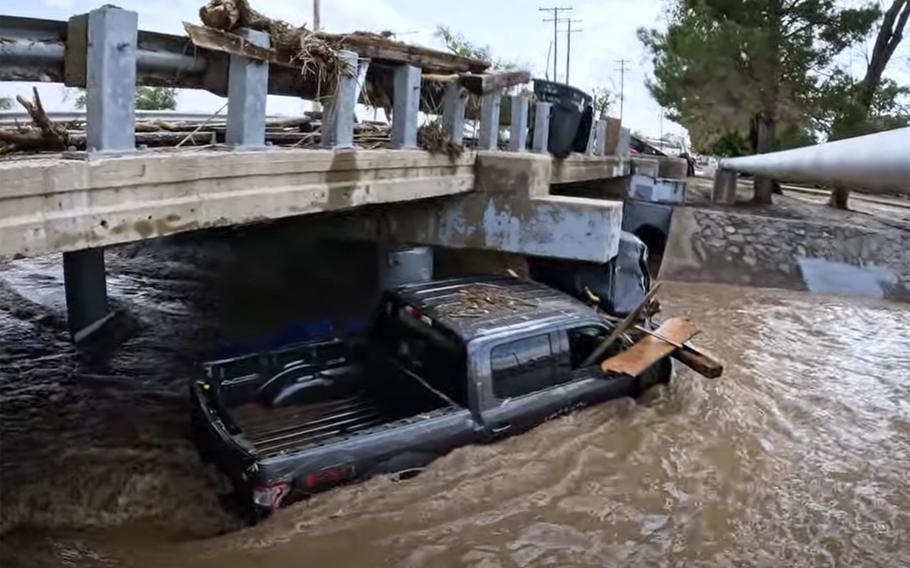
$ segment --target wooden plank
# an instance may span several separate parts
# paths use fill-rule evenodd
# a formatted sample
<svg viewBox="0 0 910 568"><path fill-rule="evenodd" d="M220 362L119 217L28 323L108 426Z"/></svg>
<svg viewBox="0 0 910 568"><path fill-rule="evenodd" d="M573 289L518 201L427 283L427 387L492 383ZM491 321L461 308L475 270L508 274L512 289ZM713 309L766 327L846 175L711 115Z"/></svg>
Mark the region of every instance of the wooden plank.
<svg viewBox="0 0 910 568"><path fill-rule="evenodd" d="M481 60L459 56L449 53L395 41L376 34L357 32L346 34L333 34L317 31L316 36L338 49L348 49L379 63L408 64L421 67L425 73L465 72L482 73L489 67L489 63Z"/></svg>
<svg viewBox="0 0 910 568"><path fill-rule="evenodd" d="M530 82L530 73L527 71L519 71L508 71L492 73L476 74L463 74L460 78L461 85L470 92L476 94L481 95L514 86Z"/></svg>
<svg viewBox="0 0 910 568"><path fill-rule="evenodd" d="M692 345L679 343L661 335L657 332L651 330L637 325L632 328L644 334L649 335L665 342L676 348L672 356L706 378L712 379L720 377L723 373L724 365L722 361L707 352Z"/></svg>
<svg viewBox="0 0 910 568"><path fill-rule="evenodd" d="M675 351L676 347L652 336L646 336L628 349L601 362L601 371L622 373L637 377L655 363ZM656 331L660 335L677 343L683 343L693 337L698 331L690 321L684 318L671 318L662 324Z"/></svg>
<svg viewBox="0 0 910 568"><path fill-rule="evenodd" d="M275 49L262 47L251 43L238 35L213 28L183 22L184 28L192 43L198 47L230 54L239 55L256 60L264 61L285 67L300 68L300 64L292 64L289 58L280 56Z"/></svg>

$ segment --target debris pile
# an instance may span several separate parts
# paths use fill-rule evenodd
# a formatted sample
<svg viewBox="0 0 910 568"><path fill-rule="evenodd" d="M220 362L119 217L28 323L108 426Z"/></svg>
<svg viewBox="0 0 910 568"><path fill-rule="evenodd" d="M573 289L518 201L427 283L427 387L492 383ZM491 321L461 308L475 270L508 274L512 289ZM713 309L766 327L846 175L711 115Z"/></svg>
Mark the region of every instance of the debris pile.
<svg viewBox="0 0 910 568"><path fill-rule="evenodd" d="M267 32L270 37L270 47L278 57L299 66L303 75L315 78L323 97L333 94L342 74L350 75L355 72L329 43L304 26L296 27L284 21L271 18L251 8L247 0L209 0L208 4L199 9L200 20L208 27L228 32L241 28L247 28Z"/></svg>
<svg viewBox="0 0 910 568"><path fill-rule="evenodd" d="M467 288L461 289L452 301L439 307L440 313L449 318L463 318L482 317L491 313L506 312L516 312L526 308L537 309L537 304L511 295L506 289L498 286L478 284Z"/></svg>
<svg viewBox="0 0 910 568"><path fill-rule="evenodd" d="M443 153L454 159L461 155L463 151L463 146L452 142L446 133L440 120L436 119L428 122L418 128L417 137L418 147L433 154L439 154Z"/></svg>

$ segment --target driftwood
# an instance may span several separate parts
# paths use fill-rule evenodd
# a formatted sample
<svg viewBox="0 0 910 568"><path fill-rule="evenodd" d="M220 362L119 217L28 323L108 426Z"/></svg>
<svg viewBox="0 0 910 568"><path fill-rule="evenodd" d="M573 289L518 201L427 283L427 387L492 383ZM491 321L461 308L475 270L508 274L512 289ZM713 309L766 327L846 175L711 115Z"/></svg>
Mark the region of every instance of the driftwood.
<svg viewBox="0 0 910 568"><path fill-rule="evenodd" d="M526 71L506 71L481 74L470 73L436 74L422 74L422 81L430 83L456 83L472 94L481 95L530 82L530 73Z"/></svg>
<svg viewBox="0 0 910 568"><path fill-rule="evenodd" d="M0 153L7 153L26 150L49 151L60 151L66 149L68 142L68 133L64 127L48 118L41 102L37 88L33 87L34 101L30 101L21 96L17 96L17 100L25 109L32 119L33 127L20 127L13 131L5 130L0 132Z"/></svg>
<svg viewBox="0 0 910 568"><path fill-rule="evenodd" d="M198 25L184 24L192 41L198 46L236 54L276 64L297 67L309 65L315 68L326 65L333 67L338 64L337 50L350 50L377 63L409 64L421 67L427 73L467 72L482 73L490 66L488 62L396 41L384 35L360 31L344 34L314 32L303 27L295 27L286 22L268 17L252 8L248 0L210 0L200 11L200 18L209 30L200 30ZM239 28L248 28L268 32L271 40L271 48L252 46L234 34L216 32L231 32Z"/></svg>

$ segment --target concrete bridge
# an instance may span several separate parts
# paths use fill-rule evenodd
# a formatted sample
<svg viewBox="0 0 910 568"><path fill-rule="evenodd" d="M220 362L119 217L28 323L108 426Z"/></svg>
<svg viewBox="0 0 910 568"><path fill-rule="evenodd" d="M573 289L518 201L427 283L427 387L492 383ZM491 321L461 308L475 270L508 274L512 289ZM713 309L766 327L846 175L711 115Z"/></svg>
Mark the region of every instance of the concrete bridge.
<svg viewBox="0 0 910 568"><path fill-rule="evenodd" d="M337 231L354 236L447 247L484 249L601 262L615 257L622 223L622 198L633 174L633 160L628 157L628 130L624 130L608 156L606 120L593 121L587 152L558 160L547 153L551 104L535 102L533 129L528 127L530 100L526 94L509 97L509 121L500 118L503 87L474 72L446 85L441 118L448 141L462 144L468 83L480 89L480 124L476 149L451 156L416 149L421 100L421 61L434 66L443 54L419 48L405 54L341 51L352 71L342 75L335 93L327 102L320 150L270 147L265 144L265 104L268 93L288 93L288 69L274 64L266 34L252 30L238 30L242 46L258 46L262 50L219 52L198 47L192 60L185 59L189 39L137 31L137 14L106 5L65 23L0 17L0 80L48 80L87 88L86 152L68 151L0 162L0 259L63 252L70 327L77 340L91 333L108 317L103 247L190 231L321 213L366 210L364 216L338 218ZM201 149L137 150L134 134L136 85L164 83L228 93L226 145ZM369 150L353 147L355 106L370 64L380 65L393 81L390 148ZM567 195L558 189L612 181L620 183L619 192L594 192L594 197ZM656 162L638 161L639 179L662 188ZM507 149L500 150L499 138L504 124L510 133Z"/></svg>

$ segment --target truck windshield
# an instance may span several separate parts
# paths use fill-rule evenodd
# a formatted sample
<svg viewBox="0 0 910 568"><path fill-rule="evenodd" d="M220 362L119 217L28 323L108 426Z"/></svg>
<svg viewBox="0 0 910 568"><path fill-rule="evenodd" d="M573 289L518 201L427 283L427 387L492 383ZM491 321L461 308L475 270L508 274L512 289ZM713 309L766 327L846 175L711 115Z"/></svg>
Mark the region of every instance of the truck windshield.
<svg viewBox="0 0 910 568"><path fill-rule="evenodd" d="M381 311L373 331L374 339L382 348L386 355L394 359L398 364L415 373L436 389L442 392L458 404L464 407L468 406L467 397L466 356L463 344L453 334L430 321L412 308L388 301Z"/></svg>

